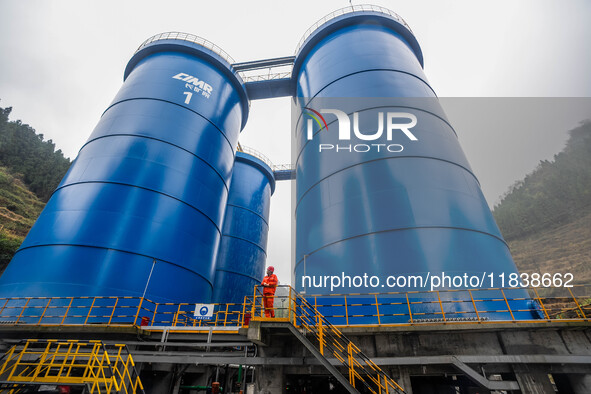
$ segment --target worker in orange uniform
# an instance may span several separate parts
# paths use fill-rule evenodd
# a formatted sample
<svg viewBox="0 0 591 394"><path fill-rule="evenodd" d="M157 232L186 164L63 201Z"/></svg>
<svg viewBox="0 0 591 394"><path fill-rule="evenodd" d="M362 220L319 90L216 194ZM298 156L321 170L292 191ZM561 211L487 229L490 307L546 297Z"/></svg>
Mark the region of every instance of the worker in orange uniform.
<svg viewBox="0 0 591 394"><path fill-rule="evenodd" d="M263 288L263 299L265 314L266 317L275 317L274 308L274 297L278 283L278 279L274 273L274 266L269 266L266 271L267 275L263 279L261 285Z"/></svg>

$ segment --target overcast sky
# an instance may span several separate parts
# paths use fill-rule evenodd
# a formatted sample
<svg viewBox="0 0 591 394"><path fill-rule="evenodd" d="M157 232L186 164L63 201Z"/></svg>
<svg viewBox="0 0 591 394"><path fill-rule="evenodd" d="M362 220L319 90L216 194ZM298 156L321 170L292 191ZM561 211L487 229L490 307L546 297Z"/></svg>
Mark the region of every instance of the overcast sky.
<svg viewBox="0 0 591 394"><path fill-rule="evenodd" d="M71 0L0 0L0 107L13 107L12 120L20 119L56 143L66 156L74 158L121 85L125 65L137 47L148 37L164 31L181 31L204 37L221 47L238 62L292 55L301 36L314 22L330 12L349 5L349 1L189 1L111 0L93 1ZM591 97L591 2L587 0L504 0L490 1L458 0L398 0L373 3L396 11L409 23L423 49L426 76L440 97ZM589 101L579 100L575 106L581 110L559 122L540 121L550 128L543 133L511 131L510 146L499 129L494 135L486 129L475 130L458 120L456 127L461 143L491 205L495 203L507 187L533 169L540 160L550 158L561 150L567 136L566 132L583 118ZM289 162L290 98L253 101L248 123L241 136L241 143L263 152L276 164ZM276 266L281 281L287 284L290 276L290 184L280 181L272 202L268 262ZM451 121L462 117L456 100L451 100ZM542 110L539 115L551 116L550 110ZM553 103L546 101L543 108L552 108Z"/></svg>

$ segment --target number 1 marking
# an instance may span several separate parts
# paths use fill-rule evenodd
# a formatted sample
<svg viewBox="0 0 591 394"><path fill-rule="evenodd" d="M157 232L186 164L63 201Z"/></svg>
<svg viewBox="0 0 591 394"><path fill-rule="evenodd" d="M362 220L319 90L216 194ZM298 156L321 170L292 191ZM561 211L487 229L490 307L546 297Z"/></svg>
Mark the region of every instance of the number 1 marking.
<svg viewBox="0 0 591 394"><path fill-rule="evenodd" d="M189 104L193 94L192 92L184 92L183 94L187 96L184 102L185 104Z"/></svg>

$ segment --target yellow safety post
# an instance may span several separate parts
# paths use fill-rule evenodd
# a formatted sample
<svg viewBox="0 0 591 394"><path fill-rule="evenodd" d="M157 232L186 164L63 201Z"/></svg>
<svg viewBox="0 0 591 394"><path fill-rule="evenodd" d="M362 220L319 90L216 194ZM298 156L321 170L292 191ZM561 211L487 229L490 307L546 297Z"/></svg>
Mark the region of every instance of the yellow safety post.
<svg viewBox="0 0 591 394"><path fill-rule="evenodd" d="M469 294L471 298L472 303L474 307L477 318L480 324L481 321L477 308L475 301L473 297L472 292L471 290L468 290Z"/></svg>
<svg viewBox="0 0 591 394"><path fill-rule="evenodd" d="M119 297L115 298L115 302L112 308L112 311L107 324L110 325L112 321L116 308L117 307L119 298L117 298Z"/></svg>
<svg viewBox="0 0 591 394"><path fill-rule="evenodd" d="M581 313L583 318L586 319L586 316L579 303L573 293L569 287L567 287L567 288L569 292L573 298L577 307Z"/></svg>
<svg viewBox="0 0 591 394"><path fill-rule="evenodd" d="M347 303L347 297L345 294L344 298L345 310L346 324L349 325L349 319Z"/></svg>
<svg viewBox="0 0 591 394"><path fill-rule="evenodd" d="M72 305L74 297L70 297L70 302L68 306L60 324L61 325L63 325L66 318Z"/></svg>
<svg viewBox="0 0 591 394"><path fill-rule="evenodd" d="M49 298L47 303L43 311L41 316L40 317L38 322L37 325L40 325L50 304L52 299L50 298Z"/></svg>
<svg viewBox="0 0 591 394"><path fill-rule="evenodd" d="M507 306L512 318L512 321L515 322L515 319L509 304L506 296L503 289L501 289L502 294Z"/></svg>
<svg viewBox="0 0 591 394"><path fill-rule="evenodd" d="M324 337L322 320L321 320L319 314L318 317L318 327L319 335L320 349L319 349L321 354L324 355Z"/></svg>
<svg viewBox="0 0 591 394"><path fill-rule="evenodd" d="M137 323L144 298L142 297L141 297L138 305L136 313L134 317L133 324L136 325L137 325Z"/></svg>
<svg viewBox="0 0 591 394"><path fill-rule="evenodd" d="M4 303L1 309L0 308L0 313L1 315L4 310L10 299L11 298L7 298Z"/></svg>
<svg viewBox="0 0 591 394"><path fill-rule="evenodd" d="M376 304L376 309L378 321L378 324L381 324L380 314L379 310L379 306L377 297L377 293L376 295L374 295L376 303L375 306Z"/></svg>
<svg viewBox="0 0 591 394"><path fill-rule="evenodd" d="M438 302L439 302L441 310L442 316L445 323L446 321L446 319L442 303L440 296L440 294L438 290L437 292Z"/></svg>
<svg viewBox="0 0 591 394"><path fill-rule="evenodd" d="M84 324L87 324L88 318L89 320L90 315L95 303L96 299L96 298L97 297L93 298L90 308L88 311Z"/></svg>
<svg viewBox="0 0 591 394"><path fill-rule="evenodd" d="M256 300L258 284L254 286L253 299L251 311L251 318L257 317L256 316Z"/></svg>
<svg viewBox="0 0 591 394"><path fill-rule="evenodd" d="M533 289L540 304L548 321L550 320L550 318L544 305L538 293L536 288L534 286Z"/></svg>
<svg viewBox="0 0 591 394"><path fill-rule="evenodd" d="M20 320L24 312L27 307L30 300L30 298L28 298L24 306L22 307L21 312L18 317L16 321L17 324Z"/></svg>
<svg viewBox="0 0 591 394"><path fill-rule="evenodd" d="M405 293L407 302L408 310L409 310L410 322L413 323L413 319L411 309L410 303L408 295L408 293Z"/></svg>
<svg viewBox="0 0 591 394"><path fill-rule="evenodd" d="M229 310L229 304L226 304L225 314L224 319L224 324L223 326L225 327L227 323L227 319ZM216 317L216 321L217 323L217 319Z"/></svg>

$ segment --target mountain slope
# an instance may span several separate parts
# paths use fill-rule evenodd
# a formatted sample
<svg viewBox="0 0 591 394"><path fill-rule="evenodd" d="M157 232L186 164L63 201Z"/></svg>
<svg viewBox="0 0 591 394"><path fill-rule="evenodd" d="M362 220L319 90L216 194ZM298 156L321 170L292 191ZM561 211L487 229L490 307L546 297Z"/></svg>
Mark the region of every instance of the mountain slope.
<svg viewBox="0 0 591 394"><path fill-rule="evenodd" d="M562 273L572 273L574 278L573 284L591 284L591 212L567 224L536 233L518 240L509 241L509 244L513 257L520 272L537 273Z"/></svg>
<svg viewBox="0 0 591 394"><path fill-rule="evenodd" d="M8 263L39 215L45 205L35 194L31 192L21 180L10 173L8 169L4 167L0 167L0 272L2 272Z"/></svg>
<svg viewBox="0 0 591 394"><path fill-rule="evenodd" d="M591 122L587 121L570 132L570 137L563 151L554 156L554 161L542 161L535 170L513 186L498 205L494 208L493 213L503 235L508 242L513 256L519 271L538 274L572 273L574 277L573 283L584 284L591 284Z"/></svg>
<svg viewBox="0 0 591 394"><path fill-rule="evenodd" d="M542 161L535 170L513 186L493 211L495 219L500 228L503 235L509 241L516 240L568 224L591 211L591 122L587 121L580 126L570 131L570 137L563 151L554 156L554 161Z"/></svg>

